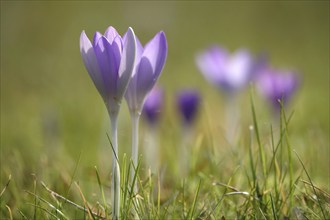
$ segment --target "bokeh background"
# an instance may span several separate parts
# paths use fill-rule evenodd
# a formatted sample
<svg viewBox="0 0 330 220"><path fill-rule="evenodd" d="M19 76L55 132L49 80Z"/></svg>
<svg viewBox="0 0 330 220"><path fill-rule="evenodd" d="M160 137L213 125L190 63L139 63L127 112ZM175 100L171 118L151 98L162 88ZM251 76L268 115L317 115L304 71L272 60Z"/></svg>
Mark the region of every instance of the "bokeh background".
<svg viewBox="0 0 330 220"><path fill-rule="evenodd" d="M301 78L300 88L293 98L288 111L295 111L294 116L290 124L294 146L299 145L298 149L305 149L303 156L308 165L313 177L329 181L329 7L329 1L163 1L159 2L141 1L1 1L1 179L2 186L10 174L14 176L28 176L32 173L59 176L64 164L73 168L81 154L80 166L91 167L103 160L104 172L110 173L111 155L106 135L109 131L108 120L105 107L83 64L79 50L79 36L83 29L91 38L96 30L102 32L111 24L122 34L131 26L141 42L145 43L161 30L166 33L169 48L167 61L159 83L166 91L166 102L160 135L167 139L177 136L180 125L176 112L174 97L175 93L182 88L197 88L203 95L203 109L207 108L208 116L212 122L221 124L222 113L225 103L218 89L207 82L197 69L195 62L196 53L213 44L219 44L233 51L239 48L247 48L255 55L267 53L273 67L297 70ZM129 152L130 138L130 122L126 104L123 101L119 129L119 144ZM269 130L270 114L268 105L255 93L256 104L261 128ZM250 110L249 89L241 93L240 107L247 127L252 120ZM59 170L47 170L47 165L51 159ZM177 146L169 145L162 146L168 150L168 155ZM201 110L199 117L202 128L205 110ZM101 148L106 148L108 153L103 155ZM21 183L28 182L27 178L22 178ZM220 130L217 134L222 135Z"/></svg>

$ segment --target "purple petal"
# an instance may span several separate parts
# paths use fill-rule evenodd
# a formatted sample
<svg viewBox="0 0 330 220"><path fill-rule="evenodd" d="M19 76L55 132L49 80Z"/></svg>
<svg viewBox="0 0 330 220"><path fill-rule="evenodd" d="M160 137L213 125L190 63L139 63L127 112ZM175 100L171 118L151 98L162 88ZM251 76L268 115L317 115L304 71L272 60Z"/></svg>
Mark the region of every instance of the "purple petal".
<svg viewBox="0 0 330 220"><path fill-rule="evenodd" d="M136 38L134 32L132 28L128 28L128 30L124 39L123 46L123 50L118 73L120 78L118 90L123 96L125 92L134 70L136 58Z"/></svg>
<svg viewBox="0 0 330 220"><path fill-rule="evenodd" d="M105 37L101 37L94 48L94 49L99 66L100 70L102 74L102 77L107 94L113 97L117 88L118 72L118 67L120 59L120 54L117 46L113 47Z"/></svg>
<svg viewBox="0 0 330 220"><path fill-rule="evenodd" d="M141 98L139 99L144 99L147 94L152 88L155 84L164 66L166 60L167 52L167 45L166 38L164 32L158 32L155 36L145 47L138 67L137 75L138 93Z"/></svg>
<svg viewBox="0 0 330 220"><path fill-rule="evenodd" d="M182 116L184 123L188 125L192 123L196 117L200 100L200 98L199 94L196 90L190 89L188 90L182 90L177 96L177 102L178 108Z"/></svg>
<svg viewBox="0 0 330 220"><path fill-rule="evenodd" d="M155 75L159 75L161 72L164 66L166 60L168 47L167 49L167 43L165 33L161 31L162 32L157 33L153 39L147 43L145 47L143 52L142 57L147 57L145 58L149 59L150 63L151 64L153 69L152 74Z"/></svg>
<svg viewBox="0 0 330 220"><path fill-rule="evenodd" d="M119 36L120 36L114 27L110 26L110 28L109 26L105 32L104 36L108 39L109 43L112 44L112 43L118 35Z"/></svg>
<svg viewBox="0 0 330 220"><path fill-rule="evenodd" d="M280 108L279 100L282 100L284 105L286 104L293 94L297 88L298 84L298 80L297 75L289 71L277 71L269 68L264 70L263 74L260 77L257 83L258 91L267 99L271 102L276 109Z"/></svg>
<svg viewBox="0 0 330 220"><path fill-rule="evenodd" d="M142 45L137 36L136 38L136 42L137 46L136 57L137 60L140 60L142 56L144 50Z"/></svg>
<svg viewBox="0 0 330 220"><path fill-rule="evenodd" d="M233 54L231 58L229 59L226 70L226 79L228 83L232 88L236 90L241 88L247 84L250 80L252 77L252 73L253 61L252 57L248 51L244 50L240 50Z"/></svg>
<svg viewBox="0 0 330 220"><path fill-rule="evenodd" d="M96 44L102 36L102 34L98 32L95 32L93 39L93 46L97 45Z"/></svg>
<svg viewBox="0 0 330 220"><path fill-rule="evenodd" d="M150 124L154 124L158 122L160 112L163 105L164 98L164 94L163 90L158 87L154 87L147 96L145 102L143 109L143 115L145 115L145 117Z"/></svg>
<svg viewBox="0 0 330 220"><path fill-rule="evenodd" d="M207 50L203 53L197 55L196 60L197 65L200 70L208 81L215 84L219 84L220 81L223 80L224 68L228 58L228 54L226 50L217 46L213 46Z"/></svg>
<svg viewBox="0 0 330 220"><path fill-rule="evenodd" d="M104 99L105 93L102 78L102 77L93 48L91 43L84 31L81 33L80 40L80 50L84 63L85 66L97 89Z"/></svg>
<svg viewBox="0 0 330 220"><path fill-rule="evenodd" d="M143 52L143 47L137 36L135 36L136 42L136 60L140 60L141 57ZM127 32L126 32L123 37L123 39L122 37L123 41L125 41L127 34ZM135 63L138 64L138 62Z"/></svg>
<svg viewBox="0 0 330 220"><path fill-rule="evenodd" d="M153 74L154 69L149 59L143 56L140 61L136 75L134 76L135 80L134 83L136 83L136 88L137 86L136 92L139 97L140 100L143 100L147 94L151 89L153 87L157 80L157 76Z"/></svg>

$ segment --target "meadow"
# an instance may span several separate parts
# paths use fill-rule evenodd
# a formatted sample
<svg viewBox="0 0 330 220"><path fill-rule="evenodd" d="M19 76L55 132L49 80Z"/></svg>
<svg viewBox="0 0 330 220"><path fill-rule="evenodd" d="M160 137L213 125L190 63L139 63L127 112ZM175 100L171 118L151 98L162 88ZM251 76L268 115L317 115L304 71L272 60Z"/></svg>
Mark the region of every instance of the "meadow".
<svg viewBox="0 0 330 220"><path fill-rule="evenodd" d="M138 171L134 179L138 186L138 193L134 193L128 177L133 167L131 161L131 124L129 111L124 99L119 116L118 138L121 175L121 219L326 219L330 218L329 71L329 1L151 1L1 1L1 80L0 187L0 219L111 219L111 207L110 196L113 154L109 137L111 133L109 118L104 104L85 68L79 50L79 37L83 29L91 39L95 31L103 32L110 25L115 27L121 35L131 26L143 45L162 29L166 33L168 53L164 69L157 83L164 91L165 97L157 128L151 128L142 114L140 126L140 144ZM205 79L196 65L196 54L214 44L220 45L232 52L244 47L255 56L265 54L273 67L296 70L300 78L299 87L287 104L278 114L274 114L272 107L261 95L253 82L236 94L239 126L230 142L226 137L227 127L226 120L229 102L225 93ZM201 99L196 120L191 127L188 141L184 138L185 130L176 103L176 96L183 88L192 88L199 91ZM151 129L158 138L159 155L159 173L150 172L146 164L144 147L150 142ZM183 176L180 170L181 162L188 158L188 172ZM181 150L183 144L187 145L188 153L184 155Z"/></svg>

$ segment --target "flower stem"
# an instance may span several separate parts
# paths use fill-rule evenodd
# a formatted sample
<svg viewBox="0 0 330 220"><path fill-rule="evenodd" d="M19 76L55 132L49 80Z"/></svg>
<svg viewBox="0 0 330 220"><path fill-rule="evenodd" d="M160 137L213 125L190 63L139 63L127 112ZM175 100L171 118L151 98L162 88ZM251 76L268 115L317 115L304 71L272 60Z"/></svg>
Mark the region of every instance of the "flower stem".
<svg viewBox="0 0 330 220"><path fill-rule="evenodd" d="M112 205L112 219L120 219L120 173L118 157L118 146L117 137L118 117L118 113L114 113L110 115L111 126L112 136L112 144L114 153L113 160L112 169L113 167L112 174L113 172L112 179L111 197Z"/></svg>
<svg viewBox="0 0 330 220"><path fill-rule="evenodd" d="M193 127L189 125L184 125L182 133L181 148L180 146L179 157L181 158L178 158L179 162L179 176L184 178L188 176L190 171L191 160L190 155L191 157L191 147L193 135Z"/></svg>
<svg viewBox="0 0 330 220"><path fill-rule="evenodd" d="M136 170L138 163L138 141L139 143L138 135L139 123L140 113L138 112L131 112L132 133L132 159L134 167L133 168L131 171L131 180L133 181L134 178L136 174ZM137 191L137 185L135 181L134 192L135 194Z"/></svg>

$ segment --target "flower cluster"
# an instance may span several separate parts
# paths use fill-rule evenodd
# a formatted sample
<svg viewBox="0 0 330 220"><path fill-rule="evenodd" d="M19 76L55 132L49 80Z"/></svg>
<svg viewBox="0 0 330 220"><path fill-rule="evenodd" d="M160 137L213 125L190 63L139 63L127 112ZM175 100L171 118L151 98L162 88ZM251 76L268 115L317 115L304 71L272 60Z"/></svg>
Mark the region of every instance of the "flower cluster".
<svg viewBox="0 0 330 220"><path fill-rule="evenodd" d="M137 166L138 146L138 119L146 97L155 84L164 66L167 55L167 44L164 32L160 32L143 47L131 27L121 38L116 29L110 26L103 34L96 32L91 43L83 30L80 37L80 51L86 68L97 89L102 97L108 110L112 129L112 143L114 150L112 189L113 219L120 219L120 171L118 162L117 125L117 120L122 98L125 96L132 118L132 155L134 166ZM135 175L133 171L132 176Z"/></svg>
<svg viewBox="0 0 330 220"><path fill-rule="evenodd" d="M252 81L256 82L260 94L266 98L277 109L279 109L279 100L283 100L284 105L296 90L299 81L297 75L291 71L287 70L283 71L272 68L264 57L262 56L256 59L245 49L241 49L231 55L226 49L218 46L213 46L198 54L196 58L196 62L197 66L206 79L227 93L232 94L243 89Z"/></svg>
<svg viewBox="0 0 330 220"><path fill-rule="evenodd" d="M120 219L120 172L118 160L117 125L117 121L122 99L125 97L131 115L132 129L132 155L133 165L131 179L135 178L138 159L138 131L139 119L142 111L152 126L158 123L160 109L163 107L164 90L154 87L164 67L166 61L168 48L165 33L160 30L148 43L143 46L135 34L132 28L128 28L127 32L122 37L111 25L103 34L96 32L91 42L83 30L80 37L80 51L86 68L95 86L103 99L109 114L112 133L112 143L114 151L112 183L112 211L113 219ZM294 72L287 70L283 71L272 68L262 55L257 58L253 57L249 51L245 49L238 50L234 53L230 53L224 48L217 46L213 46L196 55L196 63L198 68L208 81L215 85L226 94L228 103L226 119L227 138L231 143L238 131L239 118L236 94L247 86L252 81L256 82L258 90L274 107L277 112L281 105L285 105L298 87L298 77ZM181 90L177 95L176 102L185 130L190 131L197 114L201 98L198 91L191 89ZM188 158L187 148L182 148L182 154L184 158ZM185 167L181 173L188 173ZM132 187L136 194L137 186ZM187 137L192 137L185 131ZM150 158L157 159L150 154Z"/></svg>

